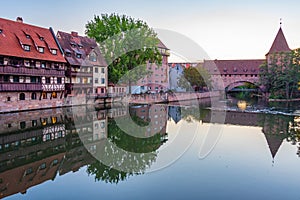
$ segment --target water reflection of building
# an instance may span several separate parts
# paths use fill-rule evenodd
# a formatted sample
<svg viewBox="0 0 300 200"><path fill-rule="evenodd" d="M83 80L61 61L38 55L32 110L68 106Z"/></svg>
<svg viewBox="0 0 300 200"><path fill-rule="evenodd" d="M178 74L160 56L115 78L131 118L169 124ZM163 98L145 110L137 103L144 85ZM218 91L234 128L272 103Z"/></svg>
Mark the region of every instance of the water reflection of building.
<svg viewBox="0 0 300 200"><path fill-rule="evenodd" d="M164 105L152 104L145 104L141 105L136 105L130 106L129 110L131 117L137 117L144 122L146 122L147 128L147 132L144 134L147 136L152 136L158 133L166 133L166 128L168 116L168 106Z"/></svg>
<svg viewBox="0 0 300 200"><path fill-rule="evenodd" d="M168 113L169 119L173 119L176 124L181 120L181 107L179 106L169 106L169 111Z"/></svg>
<svg viewBox="0 0 300 200"><path fill-rule="evenodd" d="M19 192L26 193L27 189L42 182L53 179L56 175L57 169L63 158L65 149L65 126L62 114L61 109L56 109L54 110L48 110L13 113L2 115L0 117L1 124L0 147L0 198L8 196Z"/></svg>
<svg viewBox="0 0 300 200"><path fill-rule="evenodd" d="M225 120L224 124L228 124L244 126L257 126L262 127L262 131L264 134L273 159L274 159L283 141L288 137L289 133L289 123L294 121L294 117L290 116L278 115L258 113L252 113L233 111L227 111ZM211 120L211 112L205 117L201 120L204 122L209 123ZM217 115L217 111L212 112Z"/></svg>
<svg viewBox="0 0 300 200"><path fill-rule="evenodd" d="M78 106L65 108L23 112L17 113L12 113L0 115L1 126L0 139L0 198L9 196L19 192L24 193L29 188L42 183L48 180L53 180L58 175L63 175L71 171L76 171L82 167L97 162L93 155L97 151L104 151L103 149L108 143L108 128L109 118L121 118L126 116L127 109L123 107L116 107L106 110L96 109L91 106ZM166 118L167 114L167 109L163 109L159 106L152 106L146 109L149 114L147 118L152 118L156 128L162 123L166 124L166 120L160 120L159 117ZM157 149L162 143L158 138L158 146L154 137L149 142L146 138L146 143L141 146L146 151L153 148ZM114 133L109 134L114 138ZM155 141L152 145L151 141ZM123 145L119 143L115 145ZM144 169L143 165L140 169Z"/></svg>

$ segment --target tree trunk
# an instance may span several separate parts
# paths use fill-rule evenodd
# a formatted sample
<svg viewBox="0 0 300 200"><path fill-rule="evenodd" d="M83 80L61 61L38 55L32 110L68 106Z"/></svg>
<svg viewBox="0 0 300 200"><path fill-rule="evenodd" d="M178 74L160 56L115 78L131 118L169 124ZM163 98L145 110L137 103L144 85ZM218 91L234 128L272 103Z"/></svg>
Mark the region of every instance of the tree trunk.
<svg viewBox="0 0 300 200"><path fill-rule="evenodd" d="M287 81L286 84L286 98L289 99L289 85Z"/></svg>

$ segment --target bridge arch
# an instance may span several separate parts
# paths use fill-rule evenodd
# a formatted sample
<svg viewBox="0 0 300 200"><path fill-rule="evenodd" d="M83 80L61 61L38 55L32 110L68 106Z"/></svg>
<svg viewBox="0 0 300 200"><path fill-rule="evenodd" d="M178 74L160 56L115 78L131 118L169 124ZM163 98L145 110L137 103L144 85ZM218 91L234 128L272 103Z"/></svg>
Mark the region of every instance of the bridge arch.
<svg viewBox="0 0 300 200"><path fill-rule="evenodd" d="M251 81L246 81L240 80L242 81L236 81L229 84L225 87L225 91L226 93L232 91L233 91L233 89L239 86L244 86L245 84L249 84L255 86L255 88L246 90L249 91L253 91L251 90L255 91L262 92L262 90L261 86L256 83L250 82Z"/></svg>

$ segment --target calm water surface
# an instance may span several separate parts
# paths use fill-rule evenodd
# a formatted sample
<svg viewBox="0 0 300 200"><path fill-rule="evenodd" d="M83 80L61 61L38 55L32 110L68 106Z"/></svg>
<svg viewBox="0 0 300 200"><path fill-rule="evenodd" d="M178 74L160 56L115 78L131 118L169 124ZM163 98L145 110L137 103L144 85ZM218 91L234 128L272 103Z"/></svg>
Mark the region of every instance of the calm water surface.
<svg viewBox="0 0 300 200"><path fill-rule="evenodd" d="M78 107L4 114L0 115L1 126L0 133L0 197L6 199L300 199L299 187L300 179L300 160L299 156L300 118L298 104L269 104L256 100L244 101L228 98L224 110L212 108L209 102L186 102L179 105L132 105L128 107L117 105L110 108ZM226 116L223 123L210 123L217 111Z"/></svg>

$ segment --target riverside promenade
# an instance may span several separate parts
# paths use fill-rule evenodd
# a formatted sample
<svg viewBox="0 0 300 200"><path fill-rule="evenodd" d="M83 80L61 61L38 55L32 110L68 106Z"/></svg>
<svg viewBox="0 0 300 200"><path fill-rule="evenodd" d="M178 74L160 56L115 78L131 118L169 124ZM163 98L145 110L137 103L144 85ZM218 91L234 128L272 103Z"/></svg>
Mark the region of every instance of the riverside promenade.
<svg viewBox="0 0 300 200"><path fill-rule="evenodd" d="M176 93L165 93L159 94L161 93L153 94L148 94L132 95L126 100L130 103L144 104L163 103L173 102L191 100L198 99L202 99L220 96L220 92L218 91L214 91L212 92L206 92L200 93L196 92Z"/></svg>

